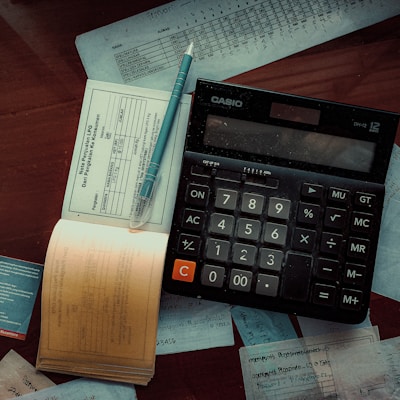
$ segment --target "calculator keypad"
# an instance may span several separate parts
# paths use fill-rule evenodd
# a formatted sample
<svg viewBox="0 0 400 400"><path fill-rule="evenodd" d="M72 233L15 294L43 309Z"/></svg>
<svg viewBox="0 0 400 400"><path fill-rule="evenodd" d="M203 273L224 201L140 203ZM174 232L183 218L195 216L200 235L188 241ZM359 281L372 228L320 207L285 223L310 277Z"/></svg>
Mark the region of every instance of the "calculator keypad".
<svg viewBox="0 0 400 400"><path fill-rule="evenodd" d="M186 173L179 189L173 225L168 246L166 266L164 274L164 286L171 291L222 301L346 322L357 322L367 310L379 227L383 189L378 185L359 185L334 177L330 180L313 173L301 175L278 173L271 177L259 177L241 173L189 165L184 168Z"/></svg>

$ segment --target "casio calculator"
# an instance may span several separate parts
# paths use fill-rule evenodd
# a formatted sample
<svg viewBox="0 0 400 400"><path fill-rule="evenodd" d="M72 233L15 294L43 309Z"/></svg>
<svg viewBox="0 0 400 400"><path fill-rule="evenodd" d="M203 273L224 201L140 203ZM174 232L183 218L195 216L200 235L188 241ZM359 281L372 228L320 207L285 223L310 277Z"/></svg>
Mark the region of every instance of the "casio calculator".
<svg viewBox="0 0 400 400"><path fill-rule="evenodd" d="M364 320L368 310L384 197L384 183L399 119L398 114L247 87L199 79L195 91L187 134L173 219L167 250L163 281L164 290L171 293L347 323L358 323Z"/></svg>

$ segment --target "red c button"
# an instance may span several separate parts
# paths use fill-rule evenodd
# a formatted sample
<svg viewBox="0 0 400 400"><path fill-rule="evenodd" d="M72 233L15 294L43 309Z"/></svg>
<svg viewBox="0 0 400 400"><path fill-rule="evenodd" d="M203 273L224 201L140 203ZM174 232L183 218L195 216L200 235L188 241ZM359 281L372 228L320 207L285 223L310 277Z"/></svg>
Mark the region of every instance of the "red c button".
<svg viewBox="0 0 400 400"><path fill-rule="evenodd" d="M195 273L196 266L196 262L178 259L176 259L174 263L174 265L172 275L172 279L187 282L193 282Z"/></svg>

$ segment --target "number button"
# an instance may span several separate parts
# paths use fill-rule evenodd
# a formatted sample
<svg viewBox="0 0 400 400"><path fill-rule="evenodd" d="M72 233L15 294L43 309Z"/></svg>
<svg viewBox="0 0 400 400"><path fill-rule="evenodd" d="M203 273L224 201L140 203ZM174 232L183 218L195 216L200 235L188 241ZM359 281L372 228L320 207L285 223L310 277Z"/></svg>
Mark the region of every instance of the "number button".
<svg viewBox="0 0 400 400"><path fill-rule="evenodd" d="M210 225L209 229L211 233L225 235L230 236L228 235L232 235L234 226L234 217L229 215L215 213L211 215L210 220Z"/></svg>
<svg viewBox="0 0 400 400"><path fill-rule="evenodd" d="M206 286L216 287L221 288L223 285L225 273L225 268L219 266L215 266L206 264L202 270L201 277L201 283Z"/></svg>
<svg viewBox="0 0 400 400"><path fill-rule="evenodd" d="M236 209L237 200L238 196L238 192L231 190L218 188L216 192L215 205L216 209L217 208L228 210L232 210L232 211Z"/></svg>
<svg viewBox="0 0 400 400"><path fill-rule="evenodd" d="M290 210L291 202L290 200L286 199L271 197L269 200L268 212L268 216L274 218L276 218L286 220L289 218L289 214Z"/></svg>
<svg viewBox="0 0 400 400"><path fill-rule="evenodd" d="M252 240L253 241L257 241L260 235L261 229L261 225L260 221L259 221L248 219L240 218L238 222L237 236L242 239Z"/></svg>
<svg viewBox="0 0 400 400"><path fill-rule="evenodd" d="M256 215L261 215L263 209L265 198L264 196L256 194L250 193L244 193L243 196L241 208L241 211L245 213Z"/></svg>
<svg viewBox="0 0 400 400"><path fill-rule="evenodd" d="M235 264L250 266L254 265L256 256L257 248L254 246L237 243L236 242L233 246L233 254L232 259Z"/></svg>
<svg viewBox="0 0 400 400"><path fill-rule="evenodd" d="M276 271L280 271L282 266L283 257L283 253L282 251L265 248L260 249L260 255L258 264L260 268L265 269Z"/></svg>
<svg viewBox="0 0 400 400"><path fill-rule="evenodd" d="M213 239L209 238L208 240L207 238L206 254L206 258L209 259L217 261L226 262L228 259L230 248L230 242L228 241Z"/></svg>
<svg viewBox="0 0 400 400"><path fill-rule="evenodd" d="M266 227L264 238L264 242L267 243L274 244L280 246L284 246L286 242L287 232L287 227L288 226L274 223L267 222Z"/></svg>
<svg viewBox="0 0 400 400"><path fill-rule="evenodd" d="M230 289L245 292L249 292L251 288L252 276L252 272L235 269L232 269L230 278L229 287Z"/></svg>

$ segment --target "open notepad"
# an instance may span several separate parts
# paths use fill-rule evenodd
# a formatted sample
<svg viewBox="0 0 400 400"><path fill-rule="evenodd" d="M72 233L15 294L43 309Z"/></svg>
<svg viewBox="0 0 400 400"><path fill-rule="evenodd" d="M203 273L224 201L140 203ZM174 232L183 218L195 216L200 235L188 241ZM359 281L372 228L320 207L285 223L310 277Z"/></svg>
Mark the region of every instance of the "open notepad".
<svg viewBox="0 0 400 400"><path fill-rule="evenodd" d="M121 85L88 80L86 87L61 218L53 231L46 256L43 281L41 335L36 368L43 370L141 384L147 384L154 374L154 368L158 315L164 258L174 205L191 99L189 95L183 96L175 120L161 166L161 177L154 201L154 210L150 219L141 231L129 231L129 220L134 196L139 189L168 104L170 93Z"/></svg>

